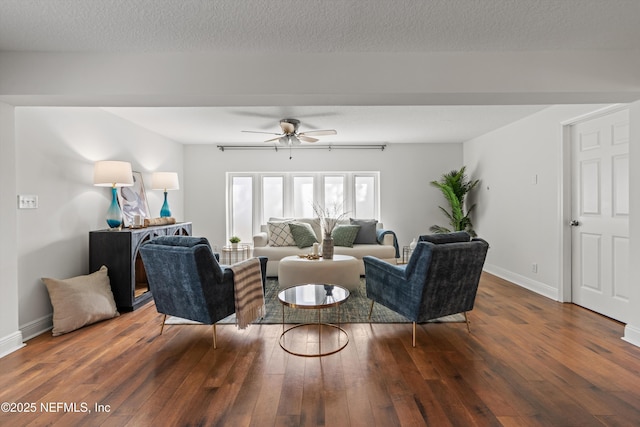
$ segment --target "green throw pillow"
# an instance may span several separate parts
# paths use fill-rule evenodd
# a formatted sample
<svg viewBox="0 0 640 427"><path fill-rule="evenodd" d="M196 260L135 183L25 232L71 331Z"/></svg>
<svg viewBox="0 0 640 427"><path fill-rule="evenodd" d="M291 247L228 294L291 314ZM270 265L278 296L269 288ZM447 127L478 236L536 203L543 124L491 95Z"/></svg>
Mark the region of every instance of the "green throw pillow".
<svg viewBox="0 0 640 427"><path fill-rule="evenodd" d="M299 248L304 248L309 247L318 242L314 232L310 224L293 222L288 224L294 241Z"/></svg>
<svg viewBox="0 0 640 427"><path fill-rule="evenodd" d="M360 225L338 225L332 233L332 237L334 242L334 246L354 247L353 245L360 228Z"/></svg>

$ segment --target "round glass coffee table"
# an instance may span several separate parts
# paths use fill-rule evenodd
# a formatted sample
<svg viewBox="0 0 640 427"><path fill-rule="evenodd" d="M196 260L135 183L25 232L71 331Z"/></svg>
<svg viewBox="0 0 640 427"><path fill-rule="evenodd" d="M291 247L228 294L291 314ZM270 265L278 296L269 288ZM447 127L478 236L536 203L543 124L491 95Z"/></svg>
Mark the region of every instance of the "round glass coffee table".
<svg viewBox="0 0 640 427"><path fill-rule="evenodd" d="M304 284L289 287L279 292L278 297L282 305L282 321L283 331L279 339L279 343L282 349L293 355L309 357L318 357L333 354L341 350L347 345L349 340L346 331L340 327L340 305L346 301L350 294L349 290L338 285L328 284ZM285 330L285 306L295 309L311 309L317 311L317 322L297 324ZM307 339L299 340L289 332L301 328L317 328L318 344L318 351L312 353L295 348L296 340L302 348L307 346ZM338 324L323 323L321 319L322 309L336 307ZM323 341L323 328L337 329L337 333L332 334ZM286 337L290 338L288 343Z"/></svg>

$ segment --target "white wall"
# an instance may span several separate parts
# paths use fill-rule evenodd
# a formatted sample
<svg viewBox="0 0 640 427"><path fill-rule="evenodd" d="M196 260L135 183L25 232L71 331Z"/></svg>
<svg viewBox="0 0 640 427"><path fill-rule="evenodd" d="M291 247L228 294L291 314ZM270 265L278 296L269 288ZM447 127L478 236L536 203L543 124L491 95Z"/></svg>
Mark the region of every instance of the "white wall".
<svg viewBox="0 0 640 427"><path fill-rule="evenodd" d="M417 235L428 233L429 225L447 223L437 206L446 204L438 190L429 185L430 181L439 179L440 175L461 166L462 154L462 144L389 144L385 150L303 150L293 151L293 159L289 160L289 150L269 151L221 151L210 145L189 145L185 147L185 199L185 213L188 220L193 221L194 233L208 238L212 245L226 245L225 205L226 181L225 172L303 171L380 171L381 189L381 220L386 228L394 230L401 246L406 245Z"/></svg>
<svg viewBox="0 0 640 427"><path fill-rule="evenodd" d="M52 310L46 289L40 279L44 277L66 278L88 273L88 231L107 228L104 218L111 198L111 189L92 186L93 163L98 160L119 160L130 161L134 170L142 172L152 216L158 217L163 196L161 191L150 191L150 171L158 170L177 171L182 178L183 149L181 145L140 128L98 108L83 108L17 107L15 111L16 175L15 194L33 194L39 196L39 209L17 211L17 247L19 311L19 324L25 340L50 326ZM183 220L182 191L170 192L170 202L173 214L179 220Z"/></svg>
<svg viewBox="0 0 640 427"><path fill-rule="evenodd" d="M470 172L482 179L480 190L476 195L478 203L475 225L477 230L491 245L485 266L486 270L554 299L561 299L561 230L560 211L562 175L562 122L598 109L598 105L574 105L570 106L553 106L521 120L464 143L464 161ZM532 271L532 263L537 263L537 274Z"/></svg>
<svg viewBox="0 0 640 427"><path fill-rule="evenodd" d="M17 243L17 222L15 193L16 181L15 147L14 134L14 111L13 107L0 102L0 237L0 290L0 357L22 346L23 334L19 331L18 318L18 259L16 251Z"/></svg>

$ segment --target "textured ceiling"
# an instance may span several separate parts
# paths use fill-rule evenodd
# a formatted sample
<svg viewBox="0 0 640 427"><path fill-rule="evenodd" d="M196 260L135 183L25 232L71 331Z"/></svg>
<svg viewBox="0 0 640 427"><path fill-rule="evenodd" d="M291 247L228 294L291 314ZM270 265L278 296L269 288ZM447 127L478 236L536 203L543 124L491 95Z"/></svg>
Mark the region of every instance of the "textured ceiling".
<svg viewBox="0 0 640 427"><path fill-rule="evenodd" d="M225 0L0 0L0 50L35 51L205 51L228 52L391 52L592 49L637 49L640 42L640 0L362 0L269 0L249 1Z"/></svg>
<svg viewBox="0 0 640 427"><path fill-rule="evenodd" d="M47 52L197 52L255 54L351 53L428 52L599 50L640 49L640 0L312 0L264 0L260 1L206 0L0 0L0 51ZM148 129L183 143L259 143L269 135L240 133L241 129L278 132L278 119L289 117L301 119L301 130L332 128L338 130L338 135L322 138L329 143L394 142L457 142L467 140L537 111L543 106L368 106L352 107L344 106L232 107L184 108L109 108L110 112Z"/></svg>

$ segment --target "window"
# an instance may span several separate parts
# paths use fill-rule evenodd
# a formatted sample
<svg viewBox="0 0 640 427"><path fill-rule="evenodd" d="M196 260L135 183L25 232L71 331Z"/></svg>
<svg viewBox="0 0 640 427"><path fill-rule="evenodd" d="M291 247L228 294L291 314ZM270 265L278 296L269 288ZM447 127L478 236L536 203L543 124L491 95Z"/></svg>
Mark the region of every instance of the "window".
<svg viewBox="0 0 640 427"><path fill-rule="evenodd" d="M315 200L314 195L314 176L293 176L293 217L299 218L308 217L313 217L313 205ZM262 224L270 217L264 215Z"/></svg>
<svg viewBox="0 0 640 427"><path fill-rule="evenodd" d="M251 173L228 173L227 178L229 199L227 203L228 219L228 236L237 235L244 241L251 242L253 234L260 231L260 225L266 223L270 217L293 217L298 218L314 216L314 204L318 204L332 212L336 209L340 212L346 212L350 217L379 219L379 172L362 172L270 173L249 172Z"/></svg>
<svg viewBox="0 0 640 427"><path fill-rule="evenodd" d="M249 176L234 176L231 181L231 199L229 205L233 214L230 217L230 232L228 237L233 236L238 236L243 240L250 241L253 234L253 177Z"/></svg>
<svg viewBox="0 0 640 427"><path fill-rule="evenodd" d="M262 217L284 217L284 178L281 176L266 176L262 178L262 198L263 202L262 209Z"/></svg>
<svg viewBox="0 0 640 427"><path fill-rule="evenodd" d="M336 214L341 214L346 211L345 206L346 203L345 198L345 181L343 176L324 176L324 191L323 198L324 202L323 204L325 208L328 208L330 213L336 212Z"/></svg>
<svg viewBox="0 0 640 427"><path fill-rule="evenodd" d="M355 198L354 207L355 217L360 218L377 218L377 199L376 180L374 176L356 175L354 183L354 194Z"/></svg>

